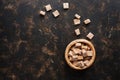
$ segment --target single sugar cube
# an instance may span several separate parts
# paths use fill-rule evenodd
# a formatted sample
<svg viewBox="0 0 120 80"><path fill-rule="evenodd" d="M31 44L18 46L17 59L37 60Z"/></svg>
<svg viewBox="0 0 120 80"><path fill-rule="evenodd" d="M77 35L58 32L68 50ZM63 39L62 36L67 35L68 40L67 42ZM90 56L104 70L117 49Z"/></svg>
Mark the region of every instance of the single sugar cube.
<svg viewBox="0 0 120 80"><path fill-rule="evenodd" d="M83 60L83 56L78 56L78 60Z"/></svg>
<svg viewBox="0 0 120 80"><path fill-rule="evenodd" d="M78 55L74 55L72 56L73 60L76 60L78 57Z"/></svg>
<svg viewBox="0 0 120 80"><path fill-rule="evenodd" d="M82 44L81 48L87 50L88 47L83 45Z"/></svg>
<svg viewBox="0 0 120 80"><path fill-rule="evenodd" d="M88 24L92 21L89 19L88 19L84 20L85 25L86 24Z"/></svg>
<svg viewBox="0 0 120 80"><path fill-rule="evenodd" d="M81 19L75 19L73 20L74 24L75 25L79 25L81 21L79 20Z"/></svg>
<svg viewBox="0 0 120 80"><path fill-rule="evenodd" d="M73 61L77 61L78 59L77 60L78 55L73 55L72 57L72 61L71 59L72 63Z"/></svg>
<svg viewBox="0 0 120 80"><path fill-rule="evenodd" d="M56 10L52 13L54 17L58 17L60 14L58 10Z"/></svg>
<svg viewBox="0 0 120 80"><path fill-rule="evenodd" d="M84 58L85 56L86 58L87 54L85 49L82 49L82 54Z"/></svg>
<svg viewBox="0 0 120 80"><path fill-rule="evenodd" d="M46 11L48 11L52 10L52 8L50 4L49 4L45 6Z"/></svg>
<svg viewBox="0 0 120 80"><path fill-rule="evenodd" d="M94 36L94 34L90 32L89 32L87 36L87 38L92 39Z"/></svg>
<svg viewBox="0 0 120 80"><path fill-rule="evenodd" d="M83 62L84 61L79 61L81 62L77 62L79 63L79 67L83 68L85 66Z"/></svg>
<svg viewBox="0 0 120 80"><path fill-rule="evenodd" d="M72 48L72 51L75 53L73 54L78 54L82 51L78 48Z"/></svg>
<svg viewBox="0 0 120 80"><path fill-rule="evenodd" d="M79 29L75 29L75 33L76 35L80 35L80 30Z"/></svg>
<svg viewBox="0 0 120 80"><path fill-rule="evenodd" d="M74 61L73 64L74 66L83 68L84 66L84 65L83 61L79 61L78 63L78 61Z"/></svg>
<svg viewBox="0 0 120 80"><path fill-rule="evenodd" d="M84 49L82 49L82 54L86 54L86 50Z"/></svg>
<svg viewBox="0 0 120 80"><path fill-rule="evenodd" d="M75 13L75 18L80 19L82 17L80 15L76 14Z"/></svg>
<svg viewBox="0 0 120 80"><path fill-rule="evenodd" d="M73 59L71 55L69 58L70 61L73 61Z"/></svg>
<svg viewBox="0 0 120 80"><path fill-rule="evenodd" d="M69 9L69 3L63 3L63 8L65 9Z"/></svg>
<svg viewBox="0 0 120 80"><path fill-rule="evenodd" d="M46 12L44 11L40 11L40 15L45 16Z"/></svg>
<svg viewBox="0 0 120 80"><path fill-rule="evenodd" d="M79 43L76 43L75 46L77 47L79 47L83 44Z"/></svg>
<svg viewBox="0 0 120 80"><path fill-rule="evenodd" d="M77 61L74 61L73 64L74 66L79 67L79 65Z"/></svg>
<svg viewBox="0 0 120 80"><path fill-rule="evenodd" d="M92 49L88 46L87 49L88 50Z"/></svg>
<svg viewBox="0 0 120 80"><path fill-rule="evenodd" d="M87 51L86 54L87 52L87 56L93 56L93 51Z"/></svg>
<svg viewBox="0 0 120 80"><path fill-rule="evenodd" d="M90 64L89 60L85 60L83 63L87 66Z"/></svg>
<svg viewBox="0 0 120 80"><path fill-rule="evenodd" d="M70 50L68 54L68 56L73 56L73 51Z"/></svg>

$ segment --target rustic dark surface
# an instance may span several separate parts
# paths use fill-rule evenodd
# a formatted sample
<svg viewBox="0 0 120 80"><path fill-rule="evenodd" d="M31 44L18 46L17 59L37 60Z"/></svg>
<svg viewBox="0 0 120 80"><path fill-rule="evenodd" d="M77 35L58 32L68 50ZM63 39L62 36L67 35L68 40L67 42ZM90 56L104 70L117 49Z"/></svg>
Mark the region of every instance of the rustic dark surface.
<svg viewBox="0 0 120 80"><path fill-rule="evenodd" d="M120 51L119 53L120 47L120 0L0 0L0 80L120 80ZM64 52L66 47L68 43L75 39L80 38L86 38L86 35L90 32L94 33L95 37L90 41L94 44L96 51L96 58L95 62L89 69L82 71L76 71L70 68L66 63L64 57ZM44 10L44 5L51 3L53 10L47 13L45 17L40 16L39 13L40 10ZM81 14L81 24L78 26L74 26L72 21L75 13ZM63 2L70 2L70 10L63 10L62 5ZM56 9L60 11L60 16L57 18L53 18L52 11L56 10ZM92 22L87 26L83 24L83 19L90 18ZM74 31L75 28L80 28L81 32L81 36L75 36Z"/></svg>

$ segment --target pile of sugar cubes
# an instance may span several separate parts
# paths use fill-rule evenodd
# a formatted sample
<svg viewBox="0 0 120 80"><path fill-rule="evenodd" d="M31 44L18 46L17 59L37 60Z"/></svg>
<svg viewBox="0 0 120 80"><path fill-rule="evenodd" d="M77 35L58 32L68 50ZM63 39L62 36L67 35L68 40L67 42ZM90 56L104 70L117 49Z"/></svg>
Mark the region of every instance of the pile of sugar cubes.
<svg viewBox="0 0 120 80"><path fill-rule="evenodd" d="M80 18L81 19L81 16L79 14L76 13L74 16L73 22L75 26L80 25L81 22ZM45 10L43 11L43 10L40 10L40 15L45 16L46 15L46 12L52 11L52 8L50 4L45 5ZM55 18L58 17L60 15L60 12L58 10L55 10L52 13ZM68 2L63 3L63 9L64 9L66 10L69 9L70 6ZM86 36L88 39L92 39L94 37L94 34L91 32L88 33L87 36ZM90 19L86 19L83 21L86 26L88 24L91 23L91 20ZM78 36L80 35L80 29L78 28L77 29L76 28L74 32L75 32L75 34ZM45 11L46 10L46 11Z"/></svg>
<svg viewBox="0 0 120 80"><path fill-rule="evenodd" d="M68 58L70 61L75 67L82 68L89 66L91 59L92 61L93 52L90 46L87 44L81 42L77 42L77 43L73 45L70 49L68 53Z"/></svg>

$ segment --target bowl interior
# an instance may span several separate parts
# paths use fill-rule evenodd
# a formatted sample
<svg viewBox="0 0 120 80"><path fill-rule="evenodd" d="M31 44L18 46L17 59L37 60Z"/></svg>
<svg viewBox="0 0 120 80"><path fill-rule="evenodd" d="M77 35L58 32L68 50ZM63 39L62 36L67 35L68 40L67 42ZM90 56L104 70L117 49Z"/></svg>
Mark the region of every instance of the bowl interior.
<svg viewBox="0 0 120 80"><path fill-rule="evenodd" d="M85 69L89 67L93 64L94 61L96 56L95 49L92 43L89 41L85 39L77 39L69 43L67 47L66 46L65 55L65 59L68 65L72 68L77 70L81 70ZM74 66L70 61L68 57L68 52L70 51L71 47L77 43L79 42L84 43L90 47L93 52L93 55L91 59L90 60L89 65L82 68Z"/></svg>

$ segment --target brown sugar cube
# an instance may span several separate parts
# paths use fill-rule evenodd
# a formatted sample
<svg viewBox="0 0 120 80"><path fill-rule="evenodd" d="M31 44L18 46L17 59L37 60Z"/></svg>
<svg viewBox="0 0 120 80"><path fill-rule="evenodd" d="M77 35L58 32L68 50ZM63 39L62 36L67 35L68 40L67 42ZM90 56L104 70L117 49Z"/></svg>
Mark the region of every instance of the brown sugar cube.
<svg viewBox="0 0 120 80"><path fill-rule="evenodd" d="M77 56L70 56L69 59L71 62L77 61Z"/></svg>
<svg viewBox="0 0 120 80"><path fill-rule="evenodd" d="M82 49L82 53L85 54L86 52L86 50L84 49Z"/></svg>
<svg viewBox="0 0 120 80"><path fill-rule="evenodd" d="M75 13L75 18L80 19L82 17L80 15L76 14Z"/></svg>
<svg viewBox="0 0 120 80"><path fill-rule="evenodd" d="M63 3L63 8L65 9L69 9L69 3L65 2L67 3Z"/></svg>
<svg viewBox="0 0 120 80"><path fill-rule="evenodd" d="M83 58L85 59L83 60L91 60L91 56L87 56Z"/></svg>
<svg viewBox="0 0 120 80"><path fill-rule="evenodd" d="M89 60L85 60L83 63L87 66L90 64Z"/></svg>
<svg viewBox="0 0 120 80"><path fill-rule="evenodd" d="M78 60L77 58L72 58L71 62L74 62Z"/></svg>
<svg viewBox="0 0 120 80"><path fill-rule="evenodd" d="M92 21L89 19L88 19L84 20L85 25L86 24L88 24Z"/></svg>
<svg viewBox="0 0 120 80"><path fill-rule="evenodd" d="M80 43L77 43L76 42L75 47L79 47L83 44Z"/></svg>
<svg viewBox="0 0 120 80"><path fill-rule="evenodd" d="M72 51L73 49L73 54L76 55L81 55L82 54L82 50L78 48L73 48Z"/></svg>
<svg viewBox="0 0 120 80"><path fill-rule="evenodd" d="M45 6L46 11L48 11L52 10L52 8L50 4L49 4Z"/></svg>
<svg viewBox="0 0 120 80"><path fill-rule="evenodd" d="M58 17L60 14L58 10L56 10L52 13L54 17Z"/></svg>
<svg viewBox="0 0 120 80"><path fill-rule="evenodd" d="M87 38L92 39L94 36L94 34L90 32L89 32L87 36Z"/></svg>
<svg viewBox="0 0 120 80"><path fill-rule="evenodd" d="M74 66L79 67L79 63L76 61L74 61L73 64Z"/></svg>
<svg viewBox="0 0 120 80"><path fill-rule="evenodd" d="M77 59L78 55L73 55L72 57L73 59Z"/></svg>
<svg viewBox="0 0 120 80"><path fill-rule="evenodd" d="M79 63L78 61L79 67L83 68L84 66L84 65L83 61L80 61Z"/></svg>
<svg viewBox="0 0 120 80"><path fill-rule="evenodd" d="M72 57L72 61L77 61L78 59L78 55L73 55Z"/></svg>
<svg viewBox="0 0 120 80"><path fill-rule="evenodd" d="M72 48L72 49L74 53L74 54L78 54L82 51L78 48Z"/></svg>
<svg viewBox="0 0 120 80"><path fill-rule="evenodd" d="M72 57L69 57L69 60L72 61Z"/></svg>
<svg viewBox="0 0 120 80"><path fill-rule="evenodd" d="M88 47L83 45L82 44L81 48L87 50Z"/></svg>
<svg viewBox="0 0 120 80"><path fill-rule="evenodd" d="M87 49L90 50L91 49L88 45Z"/></svg>
<svg viewBox="0 0 120 80"><path fill-rule="evenodd" d="M83 57L87 57L87 54L85 49L82 49L82 51Z"/></svg>
<svg viewBox="0 0 120 80"><path fill-rule="evenodd" d="M77 60L78 59L79 60L83 60L83 56L78 56Z"/></svg>
<svg viewBox="0 0 120 80"><path fill-rule="evenodd" d="M80 30L79 29L75 29L75 33L77 36L80 35Z"/></svg>
<svg viewBox="0 0 120 80"><path fill-rule="evenodd" d="M68 56L73 56L73 51L70 50L68 54Z"/></svg>
<svg viewBox="0 0 120 80"><path fill-rule="evenodd" d="M87 53L83 53L83 57L87 57Z"/></svg>
<svg viewBox="0 0 120 80"><path fill-rule="evenodd" d="M93 51L87 51L86 54L87 52L87 56L93 56Z"/></svg>
<svg viewBox="0 0 120 80"><path fill-rule="evenodd" d="M82 50L79 50L81 51L77 54L80 55L82 54Z"/></svg>
<svg viewBox="0 0 120 80"><path fill-rule="evenodd" d="M40 15L45 16L46 12L44 11L40 11Z"/></svg>
<svg viewBox="0 0 120 80"><path fill-rule="evenodd" d="M81 19L75 19L73 20L74 24L75 25L79 25L81 21L79 20Z"/></svg>
<svg viewBox="0 0 120 80"><path fill-rule="evenodd" d="M77 67L82 67L80 68L84 67L84 65L83 61L79 61L78 63L78 61L74 61L73 64L73 65Z"/></svg>

